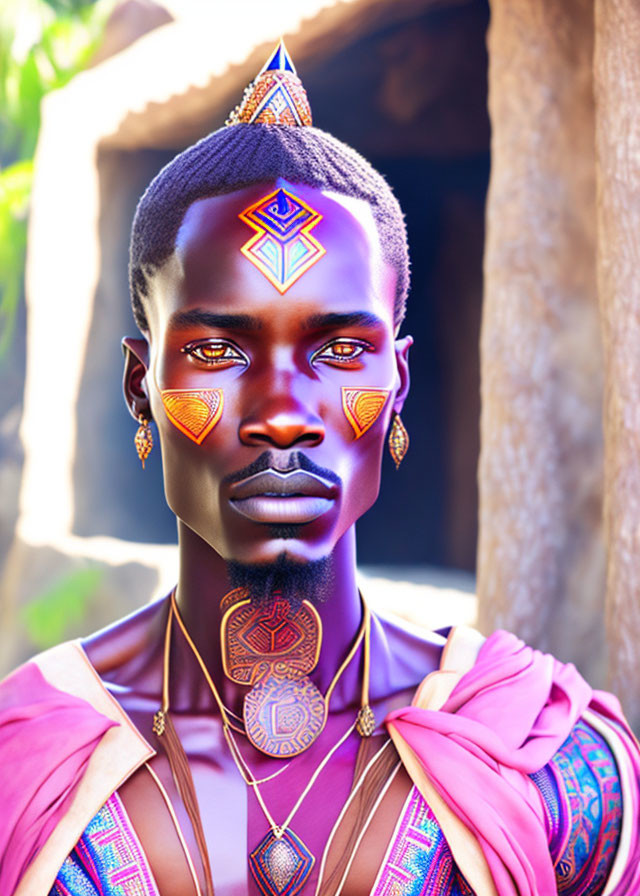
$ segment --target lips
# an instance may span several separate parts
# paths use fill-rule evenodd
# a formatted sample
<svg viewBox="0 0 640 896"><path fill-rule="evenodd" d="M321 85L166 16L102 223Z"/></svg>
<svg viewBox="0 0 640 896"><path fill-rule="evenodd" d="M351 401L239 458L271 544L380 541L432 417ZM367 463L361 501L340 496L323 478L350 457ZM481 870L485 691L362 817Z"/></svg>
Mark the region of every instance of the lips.
<svg viewBox="0 0 640 896"><path fill-rule="evenodd" d="M329 510L338 495L338 489L335 484L317 475L300 469L286 472L269 469L246 478L232 485L230 489L230 497L232 505L239 513L256 522L275 524L299 524L310 522Z"/></svg>

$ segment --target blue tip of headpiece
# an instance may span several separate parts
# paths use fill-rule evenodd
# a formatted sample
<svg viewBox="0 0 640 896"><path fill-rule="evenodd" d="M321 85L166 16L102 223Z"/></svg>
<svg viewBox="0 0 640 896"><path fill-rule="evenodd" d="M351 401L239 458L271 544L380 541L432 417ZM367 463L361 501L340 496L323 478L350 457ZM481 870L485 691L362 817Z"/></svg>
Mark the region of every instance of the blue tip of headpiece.
<svg viewBox="0 0 640 896"><path fill-rule="evenodd" d="M296 69L286 48L282 39L279 42L271 56L263 67L261 73L268 71L289 71L296 75Z"/></svg>

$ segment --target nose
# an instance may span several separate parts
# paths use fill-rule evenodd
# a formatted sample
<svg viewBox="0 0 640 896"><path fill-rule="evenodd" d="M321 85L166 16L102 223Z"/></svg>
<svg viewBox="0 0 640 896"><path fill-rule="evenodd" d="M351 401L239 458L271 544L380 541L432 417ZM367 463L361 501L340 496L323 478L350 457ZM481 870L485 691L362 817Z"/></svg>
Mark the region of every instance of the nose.
<svg viewBox="0 0 640 896"><path fill-rule="evenodd" d="M272 396L257 404L241 423L239 429L239 436L242 443L247 445L276 447L284 449L299 446L313 447L321 443L326 435L323 421L305 404L288 392L278 396Z"/></svg>

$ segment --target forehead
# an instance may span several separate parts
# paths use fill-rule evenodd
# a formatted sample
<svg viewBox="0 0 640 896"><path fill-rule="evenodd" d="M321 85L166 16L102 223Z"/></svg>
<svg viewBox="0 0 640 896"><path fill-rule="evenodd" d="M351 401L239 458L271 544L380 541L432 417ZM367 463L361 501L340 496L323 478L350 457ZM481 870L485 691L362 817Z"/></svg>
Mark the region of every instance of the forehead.
<svg viewBox="0 0 640 896"><path fill-rule="evenodd" d="M280 180L193 202L187 211L176 239L175 252L154 279L151 319L162 327L175 311L198 307L265 315L294 314L296 309L333 311L370 310L392 325L396 275L390 265L383 260L378 231L369 204L363 200ZM281 202L284 224L278 218L277 202Z"/></svg>

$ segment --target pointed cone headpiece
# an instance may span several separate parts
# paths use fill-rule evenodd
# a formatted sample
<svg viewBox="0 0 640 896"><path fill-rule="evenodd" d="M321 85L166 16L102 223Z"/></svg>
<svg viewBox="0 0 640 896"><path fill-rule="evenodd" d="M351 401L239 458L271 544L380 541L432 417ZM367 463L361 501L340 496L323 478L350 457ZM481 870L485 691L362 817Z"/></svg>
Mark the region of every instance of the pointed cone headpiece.
<svg viewBox="0 0 640 896"><path fill-rule="evenodd" d="M246 89L242 101L231 113L226 124L251 123L273 124L293 126L310 126L312 122L311 110L305 89L297 75L295 67L281 39L272 55L254 80Z"/></svg>

